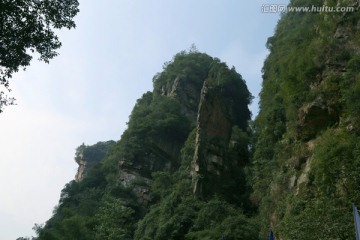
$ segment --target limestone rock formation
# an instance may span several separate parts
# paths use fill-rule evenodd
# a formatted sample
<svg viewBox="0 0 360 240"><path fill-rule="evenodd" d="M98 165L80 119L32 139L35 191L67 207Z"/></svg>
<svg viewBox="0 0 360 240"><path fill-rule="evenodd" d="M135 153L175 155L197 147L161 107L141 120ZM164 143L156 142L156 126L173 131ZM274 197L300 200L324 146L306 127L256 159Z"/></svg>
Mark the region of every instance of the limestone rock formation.
<svg viewBox="0 0 360 240"><path fill-rule="evenodd" d="M83 179L87 174L89 169L94 166L98 163L105 158L109 150L115 143L114 141L108 141L106 142L98 142L97 144L90 146L85 145L84 143L77 148L76 151L75 156L75 160L79 166L77 172L75 176L75 181L79 182L83 180Z"/></svg>
<svg viewBox="0 0 360 240"><path fill-rule="evenodd" d="M144 124L147 118L159 109L161 104L167 103L178 106L178 112L169 118L169 112L157 114L152 121L163 121L157 117L163 114L170 119L183 119L175 126L178 130L185 121L189 123L180 131L174 132L169 129L164 131L166 124L161 126L161 133L157 133L157 128L153 126L146 126L142 132L143 138L139 139L132 135L130 126L135 123L130 120L129 130L124 134L120 144L126 153L119 157L119 179L123 187L132 186L134 194L140 196L139 201L147 205L152 198L150 191L152 180L151 174L158 171L173 172L180 166L180 151L189 133L195 127L197 132L194 160L190 170L194 181L194 192L200 196L222 191L222 182L233 177L229 172L234 166L238 167L242 159L248 158L243 153L233 159L229 157L231 148L234 156L240 154L234 153L237 146L236 140L230 144L233 126L237 126L243 130L250 118L250 113L247 106L250 102L251 96L242 77L234 69L230 69L218 59L213 59L206 54L196 53L185 55L178 55L178 59L168 66L164 72L154 77L154 92L138 101L138 105L134 109L141 108L141 104L147 104L146 109L153 109L144 113L143 122L136 125ZM134 141L137 146L141 146L142 150L132 154L126 154L127 149L134 148ZM181 133L185 137L178 137ZM186 63L182 62L187 58ZM190 61L194 58L194 62Z"/></svg>
<svg viewBox="0 0 360 240"><path fill-rule="evenodd" d="M75 160L79 166L77 172L75 176L75 180L76 182L80 182L85 176L85 172L87 168L87 162L84 158L83 153L83 151L79 152L77 152L77 156L76 156Z"/></svg>
<svg viewBox="0 0 360 240"><path fill-rule="evenodd" d="M201 92L201 98L198 115L196 141L194 157L192 169L192 173L194 184L194 193L201 196L205 195L216 188L215 186L219 187L220 177L221 179L228 168L229 163L226 162L226 153L231 134L232 127L232 123L228 116L230 116L222 101L222 92L221 87L209 87L205 83Z"/></svg>

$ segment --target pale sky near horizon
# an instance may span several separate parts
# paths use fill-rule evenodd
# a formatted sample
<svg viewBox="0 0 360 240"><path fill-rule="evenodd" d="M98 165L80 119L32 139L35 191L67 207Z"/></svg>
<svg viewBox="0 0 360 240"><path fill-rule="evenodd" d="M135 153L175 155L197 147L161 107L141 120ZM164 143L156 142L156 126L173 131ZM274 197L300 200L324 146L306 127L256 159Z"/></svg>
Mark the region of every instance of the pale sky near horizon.
<svg viewBox="0 0 360 240"><path fill-rule="evenodd" d="M0 115L0 227L0 240L14 240L18 237L34 236L32 229L35 223L41 224L50 218L59 199L61 188L74 178L77 168L74 158L75 148L83 143L91 145L99 141L119 140L135 102L144 92L152 90L152 77L162 70L163 63L172 59L175 54L195 44L198 50L227 63L229 67L234 66L246 81L250 92L257 97L261 87L261 70L264 59L268 53L265 47L267 38L272 36L280 14L261 12L261 5L275 2L260 0L245 2L237 0L176 0L116 0L98 1L80 0L80 12L76 18L77 28L72 30L61 30L58 34L63 45L59 51L60 55L47 64L37 61L36 55L27 69L16 74L10 83L13 90L10 95L16 97L18 105L5 108L4 112ZM255 115L258 110L256 97L250 109ZM288 0L280 0L277 4L287 4Z"/></svg>

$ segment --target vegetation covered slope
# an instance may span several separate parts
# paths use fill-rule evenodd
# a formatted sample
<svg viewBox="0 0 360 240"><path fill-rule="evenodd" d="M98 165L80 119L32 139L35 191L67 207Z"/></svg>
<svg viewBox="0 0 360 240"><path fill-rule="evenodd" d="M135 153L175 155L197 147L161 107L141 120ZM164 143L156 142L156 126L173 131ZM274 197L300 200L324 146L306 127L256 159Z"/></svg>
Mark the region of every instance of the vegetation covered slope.
<svg viewBox="0 0 360 240"><path fill-rule="evenodd" d="M260 218L262 222L262 237L267 236L270 226L274 228L277 236L282 239L354 239L354 232L351 209L351 203L360 204L360 180L359 163L360 143L359 138L360 60L360 50L359 45L360 15L355 1L318 1L293 0L289 6L354 6L354 12L340 13L333 12L311 13L298 12L286 13L279 22L274 36L268 39L267 45L270 51L263 68L263 84L261 93L260 112L254 123L254 144L252 185L254 189L251 199L260 207Z"/></svg>
<svg viewBox="0 0 360 240"><path fill-rule="evenodd" d="M77 180L68 183L62 191L59 204L54 210L53 216L43 225L35 225L38 236L34 238L40 240L63 239L100 239L118 240L135 239L141 240L150 239L217 239L223 236L227 239L258 239L258 226L255 220L250 217L254 214L253 207L248 201L249 189L245 176L245 167L249 162L247 122L250 118L249 104L252 98L241 75L236 72L234 68L230 69L218 59L193 50L188 52L183 51L174 56L173 60L165 64L162 72L154 75L154 91L145 93L137 102L131 114L127 129L118 142L99 143L92 146L81 145L77 150L75 160L80 164ZM213 161L202 163L200 173L193 169L196 150L201 141L202 153L212 156ZM195 182L201 178L206 193L197 195L193 193ZM216 128L225 129L229 133L222 140ZM209 121L205 119L222 119L224 123ZM216 183L217 188L212 188L212 183ZM210 176L217 179L213 182Z"/></svg>

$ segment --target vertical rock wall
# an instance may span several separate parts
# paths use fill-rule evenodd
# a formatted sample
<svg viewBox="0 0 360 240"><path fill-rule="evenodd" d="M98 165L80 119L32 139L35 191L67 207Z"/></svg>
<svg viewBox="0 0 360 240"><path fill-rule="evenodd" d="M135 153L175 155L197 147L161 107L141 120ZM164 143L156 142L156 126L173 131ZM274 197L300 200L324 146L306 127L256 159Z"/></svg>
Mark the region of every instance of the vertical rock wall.
<svg viewBox="0 0 360 240"><path fill-rule="evenodd" d="M196 195L201 196L205 196L215 191L213 190L221 187L221 179L226 171L229 164L226 157L227 147L231 136L232 124L228 113L223 105L221 87L208 87L205 83L201 92L201 98L199 108L197 123L197 128L196 143L192 171L193 182L194 186L193 190Z"/></svg>

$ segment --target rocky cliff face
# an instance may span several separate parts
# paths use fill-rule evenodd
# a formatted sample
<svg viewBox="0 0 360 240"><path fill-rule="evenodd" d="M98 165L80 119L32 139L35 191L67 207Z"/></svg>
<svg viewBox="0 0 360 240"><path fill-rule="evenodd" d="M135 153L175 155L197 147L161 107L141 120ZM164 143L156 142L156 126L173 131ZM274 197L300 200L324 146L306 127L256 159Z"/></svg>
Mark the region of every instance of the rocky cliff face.
<svg viewBox="0 0 360 240"><path fill-rule="evenodd" d="M124 135L129 134L129 138L136 139L137 145L143 149L138 153L130 155L124 154L120 156L119 167L119 177L121 185L125 187L131 186L141 205L146 206L150 203L153 198L150 193L152 178L151 174L158 171L171 172L175 171L180 165L180 151L188 135L196 123L196 118L200 99L200 95L202 84L205 80L204 70L208 69L212 58L207 55L196 52L188 55L183 53L177 55L172 63L167 66L163 72L154 77L154 92L150 94L147 107L144 111L144 119L139 120L145 122L148 118L151 125L144 128L143 138L139 140L136 129L132 130L133 123L130 118L129 128ZM135 148L130 140L122 139L120 144L127 148ZM187 58L193 58L199 62L196 66L185 64ZM143 101L139 100L138 105L139 109L145 100L145 95ZM158 122L159 126L155 126Z"/></svg>
<svg viewBox="0 0 360 240"><path fill-rule="evenodd" d="M211 195L216 192L215 188L221 189L224 178L230 179L229 168L239 159L230 159L228 155L230 138L232 133L232 128L237 125L243 127L250 118L250 113L247 107L251 97L241 76L216 59L210 58L207 54L193 53L186 56L181 54L161 73L156 76L154 82L155 88L151 98L147 103L152 112L144 113L149 117L162 104L178 105L177 115L172 117L172 121L176 119L183 119L176 124L175 128L179 128L184 122L188 124L180 131L184 138L177 138L180 133L170 129L157 133L152 125L151 130L144 130L146 140L137 140L145 149L140 155L122 156L119 165L119 176L122 186L132 186L141 203L148 204L151 200L150 188L152 181L151 173L158 171L172 172L178 168L180 163L180 151L189 133L195 127L197 132L194 159L191 169L194 182L194 192L199 196ZM190 61L190 65L182 63L186 58L196 60L196 63ZM162 129L166 128L166 124L161 126ZM164 117L170 115L165 112ZM156 122L164 119L155 119ZM147 131L152 132L150 136ZM126 145L124 139L122 144ZM158 114L157 117L163 114Z"/></svg>
<svg viewBox="0 0 360 240"><path fill-rule="evenodd" d="M178 75L173 82L170 92L166 90L165 86L161 86L161 94L165 96L175 98L180 102L181 106L181 110L183 114L193 122L195 122L197 117L197 111L199 103L200 97L199 91L201 90L198 85L194 82L190 81L184 76ZM199 79L200 81L204 81L206 79Z"/></svg>
<svg viewBox="0 0 360 240"><path fill-rule="evenodd" d="M97 144L90 146L86 146L84 143L81 145L76 149L75 158L76 163L79 165L78 168L77 172L75 176L75 181L78 182L82 181L87 174L89 170L90 169L97 164L101 162L106 156L109 150L115 143L114 141L109 141L105 142L98 142Z"/></svg>
<svg viewBox="0 0 360 240"><path fill-rule="evenodd" d="M192 166L192 173L194 184L194 193L200 196L208 195L208 194L217 190L214 189L221 187L220 183L221 183L220 179L223 178L228 170L229 165L226 154L231 134L233 124L229 118L230 114L224 106L221 87L210 87L205 83L201 92L201 98L198 115L196 131L196 138L194 158Z"/></svg>
<svg viewBox="0 0 360 240"><path fill-rule="evenodd" d="M247 200L238 198L233 199L236 190L238 194L246 192L243 170L244 165L248 162L248 143L246 129L240 127L251 117L246 106L246 109L240 104L233 104L240 101L235 100L240 94L245 85L240 75L235 75L226 81L222 81L214 76L218 75L214 73L205 81L201 91L199 107L197 118L195 149L191 171L193 182L193 192L198 196L202 198L207 198L216 194L223 197L228 200L243 204ZM249 103L251 96L249 93L243 102Z"/></svg>
<svg viewBox="0 0 360 240"><path fill-rule="evenodd" d="M154 110L145 114L152 115L157 109L155 108L161 108L161 104L157 105L157 101L168 104L174 104L179 107L175 117L180 117L187 126L183 128L181 133L173 132L170 128L166 133L146 132L145 141L139 139L139 144L146 148L146 153L136 157L130 156L122 156L119 165L119 174L120 184L124 187L131 187L138 200L139 204L145 207L149 205L153 198L150 192L152 181L151 173L160 171L163 172L174 172L179 166L179 161L180 151L186 138L179 135L187 136L195 124L197 115L201 88L198 87L188 74L183 73L174 75L166 81L171 83L168 88L166 84L158 86L158 92L155 88L150 104ZM154 116L154 120L160 123L163 119L159 116ZM202 77L196 80L202 82L206 79ZM166 108L161 111L168 111ZM207 54L205 57L208 58Z"/></svg>
<svg viewBox="0 0 360 240"><path fill-rule="evenodd" d="M79 166L77 172L75 176L75 180L76 182L80 182L85 177L86 173L87 166L87 162L84 158L83 153L82 151L75 154L77 155L75 159L75 160Z"/></svg>

